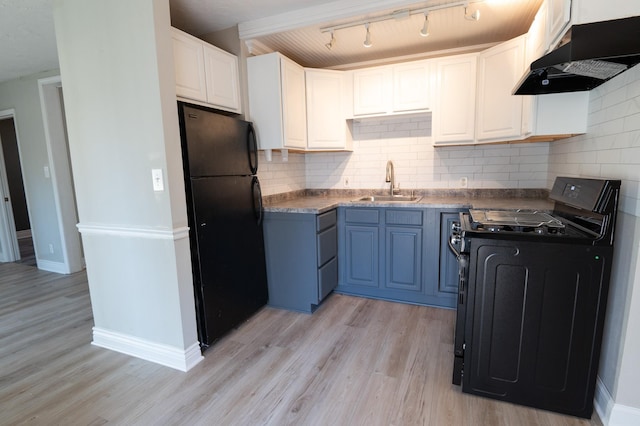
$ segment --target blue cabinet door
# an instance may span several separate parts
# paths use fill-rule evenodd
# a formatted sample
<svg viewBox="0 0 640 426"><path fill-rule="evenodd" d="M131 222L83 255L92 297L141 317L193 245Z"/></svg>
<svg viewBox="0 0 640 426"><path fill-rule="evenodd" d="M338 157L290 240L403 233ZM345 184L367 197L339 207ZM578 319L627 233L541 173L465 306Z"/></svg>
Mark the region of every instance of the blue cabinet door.
<svg viewBox="0 0 640 426"><path fill-rule="evenodd" d="M423 233L422 228L396 227L387 226L385 235L386 239L385 250L385 280L383 284L383 288L398 290L407 290L419 292L422 290L422 247Z"/></svg>
<svg viewBox="0 0 640 426"><path fill-rule="evenodd" d="M345 228L345 283L349 285L354 285L374 287L378 287L379 231L377 226L361 226L347 225Z"/></svg>

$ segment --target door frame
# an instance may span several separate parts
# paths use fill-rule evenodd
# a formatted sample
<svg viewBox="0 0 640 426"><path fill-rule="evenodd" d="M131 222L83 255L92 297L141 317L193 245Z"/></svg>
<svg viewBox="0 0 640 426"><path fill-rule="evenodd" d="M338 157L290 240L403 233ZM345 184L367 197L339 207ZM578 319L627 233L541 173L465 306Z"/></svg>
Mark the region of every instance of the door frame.
<svg viewBox="0 0 640 426"><path fill-rule="evenodd" d="M58 221L58 229L60 237L64 264L61 270L55 272L71 273L84 269L84 259L80 236L77 226L78 220L76 205L76 200L67 141L63 105L63 100L59 92L62 87L61 75L39 79L38 84L44 129L53 193Z"/></svg>
<svg viewBox="0 0 640 426"><path fill-rule="evenodd" d="M20 253L11 200L8 183L8 177L6 173L6 166L2 148L2 141L0 138L0 202L3 204L0 207L0 244L2 248L0 255L0 262L12 262L20 260ZM13 119L15 127L16 141L20 152L20 147L15 114L15 110L11 109L0 111L0 120L7 119ZM22 158L20 155L20 166L22 171ZM3 201L5 197L9 200L7 202Z"/></svg>

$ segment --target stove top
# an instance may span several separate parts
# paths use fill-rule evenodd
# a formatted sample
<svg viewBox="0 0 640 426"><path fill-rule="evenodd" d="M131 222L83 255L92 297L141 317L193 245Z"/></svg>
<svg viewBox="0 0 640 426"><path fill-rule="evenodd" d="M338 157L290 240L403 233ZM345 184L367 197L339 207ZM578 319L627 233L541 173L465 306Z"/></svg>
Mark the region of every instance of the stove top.
<svg viewBox="0 0 640 426"><path fill-rule="evenodd" d="M543 233L558 233L564 230L565 224L559 219L547 213L538 211L506 210L481 210L471 209L469 212L471 216L472 227L476 229L480 228L495 232L507 230L510 231Z"/></svg>

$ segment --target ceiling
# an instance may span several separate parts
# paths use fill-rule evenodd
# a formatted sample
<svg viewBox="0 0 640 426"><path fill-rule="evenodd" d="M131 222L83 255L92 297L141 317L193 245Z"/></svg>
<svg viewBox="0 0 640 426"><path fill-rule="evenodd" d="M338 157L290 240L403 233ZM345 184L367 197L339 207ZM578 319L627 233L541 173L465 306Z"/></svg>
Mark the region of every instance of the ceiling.
<svg viewBox="0 0 640 426"><path fill-rule="evenodd" d="M480 9L480 21L472 21L464 18L464 8L460 6L434 11L429 14L429 37L420 37L419 32L424 22L424 14L418 13L401 20L392 19L370 23L372 47L364 48L365 29L363 25L334 31L336 42L330 51L325 45L330 41L330 32L322 33L321 28L357 21L372 20L399 10L421 9L449 3L461 3L455 0L428 0L420 2L413 0L339 0L331 2L324 0L170 0L172 25L196 36L201 36L238 26L240 37L250 46L253 54L277 50L304 66L323 68L344 68L361 66L388 58L414 58L430 56L435 51L458 52L470 46L490 44L510 39L526 32L543 0L499 0L471 1L467 13ZM58 68L52 8L52 0L0 0L0 82L39 72Z"/></svg>

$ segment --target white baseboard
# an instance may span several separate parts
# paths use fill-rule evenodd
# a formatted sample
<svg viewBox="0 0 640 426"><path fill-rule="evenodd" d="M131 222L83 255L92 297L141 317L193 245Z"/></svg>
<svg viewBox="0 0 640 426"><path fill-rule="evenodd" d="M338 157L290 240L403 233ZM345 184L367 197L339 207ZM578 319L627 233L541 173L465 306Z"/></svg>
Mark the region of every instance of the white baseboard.
<svg viewBox="0 0 640 426"><path fill-rule="evenodd" d="M197 342L184 350L179 349L171 346L159 344L142 339L94 327L92 344L101 347L112 350L169 367L185 372L189 370L203 359L199 346Z"/></svg>
<svg viewBox="0 0 640 426"><path fill-rule="evenodd" d="M36 258L37 268L45 271L63 274L69 274L70 272L67 265L63 262L57 262L45 260L37 259Z"/></svg>
<svg viewBox="0 0 640 426"><path fill-rule="evenodd" d="M597 379L594 402L595 409L599 416L605 426L633 426L640 425L640 408L625 406L620 404L616 404L609 392L602 382L599 377Z"/></svg>

